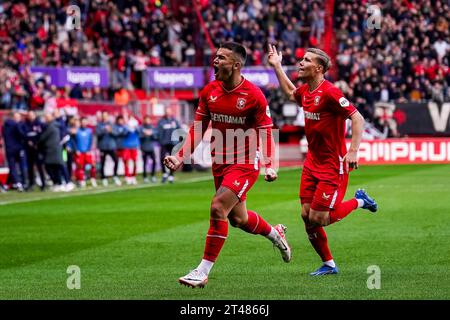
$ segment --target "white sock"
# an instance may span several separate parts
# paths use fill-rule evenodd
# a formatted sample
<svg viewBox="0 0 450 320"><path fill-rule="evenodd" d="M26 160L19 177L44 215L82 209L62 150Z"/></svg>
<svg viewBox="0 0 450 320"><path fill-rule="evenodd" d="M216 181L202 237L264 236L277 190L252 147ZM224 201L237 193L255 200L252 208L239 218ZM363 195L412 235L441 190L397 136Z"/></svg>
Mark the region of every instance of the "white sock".
<svg viewBox="0 0 450 320"><path fill-rule="evenodd" d="M324 264L330 267L335 268L335 266L336 266L334 261L332 258L331 260L325 261Z"/></svg>
<svg viewBox="0 0 450 320"><path fill-rule="evenodd" d="M208 260L202 259L201 263L198 265L197 270L206 274L207 275L209 274L214 264L215 263Z"/></svg>
<svg viewBox="0 0 450 320"><path fill-rule="evenodd" d="M274 242L278 239L279 235L278 231L273 227L271 227L271 230L269 234L265 236L267 238L273 242Z"/></svg>
<svg viewBox="0 0 450 320"><path fill-rule="evenodd" d="M356 199L358 203L358 208L362 208L364 204L364 201L361 199Z"/></svg>

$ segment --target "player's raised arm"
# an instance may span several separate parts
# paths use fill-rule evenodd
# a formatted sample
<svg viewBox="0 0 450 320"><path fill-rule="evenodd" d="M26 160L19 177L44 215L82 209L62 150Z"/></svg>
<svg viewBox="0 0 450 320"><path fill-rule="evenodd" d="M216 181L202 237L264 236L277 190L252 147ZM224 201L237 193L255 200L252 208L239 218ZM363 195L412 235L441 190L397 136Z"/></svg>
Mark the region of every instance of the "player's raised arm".
<svg viewBox="0 0 450 320"><path fill-rule="evenodd" d="M283 92L288 98L291 101L295 102L294 91L295 93L296 88L282 68L282 56L281 52L277 52L275 45L269 44L268 47L268 62L273 68L275 72Z"/></svg>

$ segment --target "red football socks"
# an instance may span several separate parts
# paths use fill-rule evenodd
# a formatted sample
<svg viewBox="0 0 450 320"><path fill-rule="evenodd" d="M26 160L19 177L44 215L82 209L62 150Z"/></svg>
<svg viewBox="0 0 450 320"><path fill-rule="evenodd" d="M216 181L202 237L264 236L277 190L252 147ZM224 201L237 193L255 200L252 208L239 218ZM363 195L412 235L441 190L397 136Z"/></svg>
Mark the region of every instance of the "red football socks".
<svg viewBox="0 0 450 320"><path fill-rule="evenodd" d="M328 261L333 259L330 250L328 246L328 242L326 232L322 226L310 226L309 224L305 224L306 231L309 239L311 243L315 250L324 262Z"/></svg>
<svg viewBox="0 0 450 320"><path fill-rule="evenodd" d="M353 199L340 203L336 208L330 211L329 215L330 219L330 223L329 224L339 221L346 217L347 215L353 211L358 208L358 202L354 197Z"/></svg>
<svg viewBox="0 0 450 320"><path fill-rule="evenodd" d="M228 221L222 220L218 220L210 219L210 227L207 234L205 247L203 259L213 262L215 262L226 239L228 234Z"/></svg>
<svg viewBox="0 0 450 320"><path fill-rule="evenodd" d="M246 225L241 227L241 229L249 233L254 234L259 234L265 236L266 236L271 232L272 228L273 227L269 224L260 216L255 212L250 210L247 211L248 215L248 221Z"/></svg>

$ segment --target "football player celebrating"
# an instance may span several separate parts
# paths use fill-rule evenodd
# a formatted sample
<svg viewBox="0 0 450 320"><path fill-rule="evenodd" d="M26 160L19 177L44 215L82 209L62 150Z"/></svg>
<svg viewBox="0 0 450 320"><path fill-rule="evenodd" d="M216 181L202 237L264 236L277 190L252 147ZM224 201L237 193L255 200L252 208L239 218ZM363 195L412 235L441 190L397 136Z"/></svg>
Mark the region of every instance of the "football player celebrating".
<svg viewBox="0 0 450 320"><path fill-rule="evenodd" d="M338 269L334 261L329 248L326 234L323 227L341 220L357 208L361 208L376 212L378 207L376 202L363 190L357 190L354 198L342 203L346 191L350 169L358 169L358 162L357 155L363 131L364 119L354 106L345 98L340 90L328 81L324 79L324 75L330 66L330 59L326 53L319 49L314 48L308 49L299 64L298 77L305 83L297 89L287 76L282 67L282 57L281 52L277 52L275 46L269 44L268 62L273 68L277 76L282 90L287 97L302 107L305 114L305 133L308 144L308 151L303 168L299 195L302 207L301 215L303 219L310 242L323 261L323 265L310 275L314 276L337 273ZM347 118L351 118L352 126L352 138L348 152L345 141L345 123Z"/></svg>
<svg viewBox="0 0 450 320"><path fill-rule="evenodd" d="M180 283L193 287L204 287L208 280L208 276L228 235L228 223L249 233L262 235L267 238L280 250L283 260L288 263L291 259L291 250L285 238L286 227L280 224L273 227L269 224L257 213L246 208L246 194L257 180L259 174L260 150L259 138L261 138L265 163L265 180L269 182L276 180L277 174L273 167L274 145L271 129L273 125L268 104L261 90L242 76L241 71L246 59L246 49L238 43L228 42L220 46L214 58L215 81L210 82L202 91L194 123L191 127L182 149L177 154L164 158L165 165L172 170L177 170L184 161L188 161L195 148L201 141L210 121L212 125L211 153L213 161L212 169L216 192L212 200L210 210L210 226L207 234L203 258L197 268L179 279ZM240 143L235 144L235 137Z"/></svg>

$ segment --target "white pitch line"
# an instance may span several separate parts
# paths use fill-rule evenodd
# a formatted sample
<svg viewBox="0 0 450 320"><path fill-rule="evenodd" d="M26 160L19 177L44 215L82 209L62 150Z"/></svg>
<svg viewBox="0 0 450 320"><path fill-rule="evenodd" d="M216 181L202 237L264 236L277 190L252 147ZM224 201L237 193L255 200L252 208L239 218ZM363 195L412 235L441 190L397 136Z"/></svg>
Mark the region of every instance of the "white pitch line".
<svg viewBox="0 0 450 320"><path fill-rule="evenodd" d="M21 199L8 201L4 201L0 202L0 206L2 206L19 203L25 203L38 201L59 199L71 197L84 196L95 194L100 194L113 192L151 188L165 186L162 184L158 184L154 185L142 185L128 188L124 189L119 187L114 189L88 190L85 191L79 190L79 192L84 192L79 194L69 193L62 193L56 194L52 197L40 197L28 199ZM210 175L209 176L199 177L189 179L182 181L176 183L178 184L185 184L205 181L212 180L214 176ZM297 169L300 167L288 167L286 168L280 168L279 171L287 171Z"/></svg>
<svg viewBox="0 0 450 320"><path fill-rule="evenodd" d="M40 197L28 199L23 199L7 201L0 202L0 206L19 203L35 202L36 201L49 200L60 199L70 197L85 196L95 194L99 194L115 192L122 191L134 190L147 188L151 188L165 186L162 184L158 184L156 185L143 185L127 188L126 189L120 188L111 189L93 190L85 190L87 191L82 193L76 194L70 193L63 193L57 194L53 197ZM189 179L182 181L176 183L178 184L184 184L212 180L213 176L206 176L204 177L198 177Z"/></svg>

